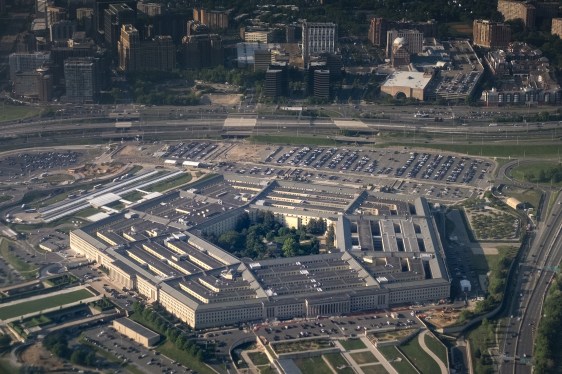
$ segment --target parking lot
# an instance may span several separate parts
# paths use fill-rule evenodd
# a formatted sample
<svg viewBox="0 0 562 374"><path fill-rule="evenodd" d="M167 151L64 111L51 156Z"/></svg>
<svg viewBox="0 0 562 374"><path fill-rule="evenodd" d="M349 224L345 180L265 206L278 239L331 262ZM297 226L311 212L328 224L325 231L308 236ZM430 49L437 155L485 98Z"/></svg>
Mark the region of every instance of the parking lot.
<svg viewBox="0 0 562 374"><path fill-rule="evenodd" d="M81 160L82 154L74 151L66 151L64 152L48 152L30 153L26 152L0 159L0 175L5 178L14 178L18 176L28 175L42 170L47 171L50 169L60 169L72 167L78 164Z"/></svg>
<svg viewBox="0 0 562 374"><path fill-rule="evenodd" d="M306 147L281 147L268 155L263 162L284 166L331 171L342 173L354 172L358 176L363 175L427 180L425 181L445 182L469 185L474 185L479 180L484 180L492 168L491 163L485 160L467 157L405 150L378 150L368 149Z"/></svg>
<svg viewBox="0 0 562 374"><path fill-rule="evenodd" d="M143 372L150 373L187 373L191 372L189 369L175 362L153 350L147 348L120 334L111 327L106 325L85 331L83 334L88 342L99 349L110 353L118 359L141 368Z"/></svg>

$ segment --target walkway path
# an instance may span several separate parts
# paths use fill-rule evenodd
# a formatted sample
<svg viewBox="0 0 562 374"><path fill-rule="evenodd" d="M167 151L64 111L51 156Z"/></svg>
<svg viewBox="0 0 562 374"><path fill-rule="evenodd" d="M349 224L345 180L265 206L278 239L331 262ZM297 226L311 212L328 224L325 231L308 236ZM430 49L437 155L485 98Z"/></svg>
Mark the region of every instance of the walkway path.
<svg viewBox="0 0 562 374"><path fill-rule="evenodd" d="M441 374L447 374L448 370L446 366L436 354L432 351L428 347L425 342L425 337L429 330L425 330L419 334L418 335L418 340L419 344L424 351L438 364L440 368Z"/></svg>

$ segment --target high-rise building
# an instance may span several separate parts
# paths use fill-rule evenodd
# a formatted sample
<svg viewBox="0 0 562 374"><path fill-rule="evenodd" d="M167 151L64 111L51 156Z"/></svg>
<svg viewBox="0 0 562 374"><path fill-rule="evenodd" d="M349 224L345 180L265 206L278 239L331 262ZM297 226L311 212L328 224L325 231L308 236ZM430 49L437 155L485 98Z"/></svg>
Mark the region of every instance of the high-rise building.
<svg viewBox="0 0 562 374"><path fill-rule="evenodd" d="M271 63L272 63L272 55L271 50L267 49L256 49L258 50L254 50L254 71L266 71Z"/></svg>
<svg viewBox="0 0 562 374"><path fill-rule="evenodd" d="M66 11L64 8L53 6L47 6L47 27L49 27L53 24L55 23L66 19Z"/></svg>
<svg viewBox="0 0 562 374"><path fill-rule="evenodd" d="M411 53L409 49L408 40L403 37L397 37L392 43L390 55L391 63L393 67L406 66L410 64L410 57Z"/></svg>
<svg viewBox="0 0 562 374"><path fill-rule="evenodd" d="M214 30L223 29L227 29L229 25L228 12L224 11L214 10L209 10L202 8L193 8L193 20L198 21L203 24L206 24L209 28Z"/></svg>
<svg viewBox="0 0 562 374"><path fill-rule="evenodd" d="M141 42L141 68L144 70L150 70L169 71L175 68L176 62L176 50L174 45L170 36L156 36L150 40L144 41Z"/></svg>
<svg viewBox="0 0 562 374"><path fill-rule="evenodd" d="M509 25L502 23L494 22L486 20L474 20L473 25L473 44L479 46L489 48L499 48L507 46L511 40L511 29Z"/></svg>
<svg viewBox="0 0 562 374"><path fill-rule="evenodd" d="M386 36L388 24L387 20L381 17L373 17L370 22L370 25L368 35L368 39L373 45L383 47L386 43Z"/></svg>
<svg viewBox="0 0 562 374"><path fill-rule="evenodd" d="M93 58L68 58L64 64L64 70L66 89L66 101L79 103L96 101L98 97L100 88L99 83L98 62Z"/></svg>
<svg viewBox="0 0 562 374"><path fill-rule="evenodd" d="M4 13L6 10L6 0L0 0L0 14Z"/></svg>
<svg viewBox="0 0 562 374"><path fill-rule="evenodd" d="M46 102L51 101L53 93L53 78L49 71L49 69L45 68L37 68L38 100L42 102Z"/></svg>
<svg viewBox="0 0 562 374"><path fill-rule="evenodd" d="M275 64L271 64L266 71L264 86L264 96L271 98L275 98L285 96L287 96L288 88L288 78L287 63L277 63Z"/></svg>
<svg viewBox="0 0 562 374"><path fill-rule="evenodd" d="M320 69L314 71L313 84L313 95L315 98L326 99L330 99L330 71L326 69Z"/></svg>
<svg viewBox="0 0 562 374"><path fill-rule="evenodd" d="M381 17L373 17L370 22L370 26L368 34L368 38L373 45L381 47L387 47L387 31L393 29L405 29L416 30L422 33L424 37L435 37L437 34L437 25L434 21L419 22L405 21L407 20L397 21L388 20Z"/></svg>
<svg viewBox="0 0 562 374"><path fill-rule="evenodd" d="M553 18L552 21L551 33L560 37L561 39L562 37L562 18Z"/></svg>
<svg viewBox="0 0 562 374"><path fill-rule="evenodd" d="M305 66L307 66L311 55L323 53L323 52L334 53L337 36L337 26L333 23L314 23L305 21L303 24L302 33L302 55Z"/></svg>
<svg viewBox="0 0 562 374"><path fill-rule="evenodd" d="M119 64L119 70L127 72L132 72L146 70L157 70L168 71L175 68L176 60L176 52L175 47L170 36L157 36L149 40L141 41L139 33L137 29L132 25L128 24L122 26L118 44Z"/></svg>
<svg viewBox="0 0 562 374"><path fill-rule="evenodd" d="M66 20L61 20L49 25L49 36L51 41L54 42L61 41L65 41L71 38L73 34L76 30L76 25L74 21Z"/></svg>
<svg viewBox="0 0 562 374"><path fill-rule="evenodd" d="M45 64L50 61L51 55L49 52L36 52L32 53L13 53L9 55L10 79L13 81L15 78L16 73L34 71Z"/></svg>
<svg viewBox="0 0 562 374"><path fill-rule="evenodd" d="M391 54L393 46L393 42L398 38L404 38L407 44L407 48L410 54L415 54L419 53L423 51L423 41L424 37L423 33L417 30L413 29L403 29L399 30L393 29L387 31L387 50L386 52L387 58L391 58Z"/></svg>
<svg viewBox="0 0 562 374"><path fill-rule="evenodd" d="M132 9L136 9L136 5L137 1L135 0L94 0L94 29L102 34L103 34L105 29L104 22L105 10L108 9L111 4L120 4L118 3L126 4Z"/></svg>
<svg viewBox="0 0 562 374"><path fill-rule="evenodd" d="M104 35L106 43L111 49L115 49L117 46L117 42L120 37L121 26L127 24L135 24L136 15L133 9L126 4L120 3L118 4L110 4L108 8L104 12Z"/></svg>
<svg viewBox="0 0 562 374"><path fill-rule="evenodd" d="M196 69L219 66L224 64L224 50L222 45L222 41L219 35L215 34L203 34L201 35L193 35L184 37L182 42L183 62L185 68L190 69Z"/></svg>
<svg viewBox="0 0 562 374"><path fill-rule="evenodd" d="M162 5L157 3L150 3L141 2L137 3L137 11L151 17L162 14Z"/></svg>
<svg viewBox="0 0 562 374"><path fill-rule="evenodd" d="M139 32L132 24L126 24L121 27L120 38L118 43L119 65L119 70L129 72L141 70L141 44Z"/></svg>
<svg viewBox="0 0 562 374"><path fill-rule="evenodd" d="M498 4L497 9L504 17L504 21L514 20L521 19L527 29L535 29L536 7L532 3L514 0L498 0Z"/></svg>

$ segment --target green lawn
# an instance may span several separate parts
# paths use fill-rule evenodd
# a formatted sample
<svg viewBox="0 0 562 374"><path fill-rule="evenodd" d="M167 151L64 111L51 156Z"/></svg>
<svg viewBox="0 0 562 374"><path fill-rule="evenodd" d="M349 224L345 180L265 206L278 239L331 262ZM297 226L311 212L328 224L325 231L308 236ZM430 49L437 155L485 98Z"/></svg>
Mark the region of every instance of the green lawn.
<svg viewBox="0 0 562 374"><path fill-rule="evenodd" d="M381 365L369 365L367 366L362 366L361 369L365 374L388 374L388 371Z"/></svg>
<svg viewBox="0 0 562 374"><path fill-rule="evenodd" d="M294 359L295 364L303 373L326 374L333 374L331 370L328 366L323 360L321 356L316 356L314 357L298 359Z"/></svg>
<svg viewBox="0 0 562 374"><path fill-rule="evenodd" d="M370 352L367 351L363 352L351 353L351 356L356 363L360 365L370 363L374 363L378 362L377 358Z"/></svg>
<svg viewBox="0 0 562 374"><path fill-rule="evenodd" d="M436 354L441 361L446 365L447 363L447 356L448 356L446 347L439 341L435 338L432 336L428 334L426 334L424 338L426 344L431 351Z"/></svg>
<svg viewBox="0 0 562 374"><path fill-rule="evenodd" d="M359 339L349 339L347 340L340 340L340 342L347 352L348 351L366 348L365 344Z"/></svg>
<svg viewBox="0 0 562 374"><path fill-rule="evenodd" d="M377 348L396 370L401 374L417 374L416 369L409 363L401 352L394 346L386 346L384 347Z"/></svg>
<svg viewBox="0 0 562 374"><path fill-rule="evenodd" d="M93 215L99 212L98 209L97 209L93 207L89 207L80 211L75 214L76 217L85 218L89 216Z"/></svg>
<svg viewBox="0 0 562 374"><path fill-rule="evenodd" d="M170 358L193 370L203 374L212 374L215 372L202 362L198 360L187 352L179 349L171 342L168 339L165 343L157 347L156 350L160 352Z"/></svg>
<svg viewBox="0 0 562 374"><path fill-rule="evenodd" d="M0 104L0 122L9 121L27 118L35 116L40 113L40 109L35 107L25 106L18 106L12 105Z"/></svg>
<svg viewBox="0 0 562 374"><path fill-rule="evenodd" d="M0 319L4 320L34 312L38 312L47 309L71 303L94 296L93 294L87 290L83 289L75 291L34 300L23 302L8 306L0 307Z"/></svg>
<svg viewBox="0 0 562 374"><path fill-rule="evenodd" d="M248 353L248 355L252 362L257 366L269 364L269 360L265 354L261 352L250 352L252 353Z"/></svg>
<svg viewBox="0 0 562 374"><path fill-rule="evenodd" d="M3 194L1 195L0 196L0 203L11 200L13 197L14 196Z"/></svg>
<svg viewBox="0 0 562 374"><path fill-rule="evenodd" d="M128 201L135 202L140 200L146 195L141 192L137 191L133 191L129 193L120 197L123 199Z"/></svg>
<svg viewBox="0 0 562 374"><path fill-rule="evenodd" d="M407 357L416 367L421 373L426 374L440 373L439 364L432 358L423 350L419 344L417 335L407 343L399 347L400 349Z"/></svg>
<svg viewBox="0 0 562 374"><path fill-rule="evenodd" d="M332 146L337 145L337 141L331 138L328 138L324 136L315 137L305 136L288 136L262 135L259 135L250 137L250 142L258 143L277 144L284 144L307 145Z"/></svg>
<svg viewBox="0 0 562 374"><path fill-rule="evenodd" d="M184 185L191 181L192 177L190 173L186 173L165 181L150 186L145 189L148 192L161 192Z"/></svg>
<svg viewBox="0 0 562 374"><path fill-rule="evenodd" d="M4 238L0 238L0 254L3 259L8 263L26 279L31 279L36 277L38 269L35 266L16 256L16 252L10 249L11 245L13 245L13 242L9 240Z"/></svg>
<svg viewBox="0 0 562 374"><path fill-rule="evenodd" d="M330 353L323 356L330 364L334 370L338 373L345 374L351 374L355 373L343 356L339 353Z"/></svg>
<svg viewBox="0 0 562 374"><path fill-rule="evenodd" d="M525 202L530 204L535 210L538 208L542 195L542 193L535 189L513 189L509 188L508 190L505 190L505 195L511 197L515 198L521 202Z"/></svg>
<svg viewBox="0 0 562 374"><path fill-rule="evenodd" d="M529 181L529 178L533 176L537 176L541 170L547 171L556 167L560 164L556 162L524 162L517 166L512 169L511 176L515 179L522 181ZM555 185L560 185L560 183L556 183ZM548 185L551 183L543 183Z"/></svg>

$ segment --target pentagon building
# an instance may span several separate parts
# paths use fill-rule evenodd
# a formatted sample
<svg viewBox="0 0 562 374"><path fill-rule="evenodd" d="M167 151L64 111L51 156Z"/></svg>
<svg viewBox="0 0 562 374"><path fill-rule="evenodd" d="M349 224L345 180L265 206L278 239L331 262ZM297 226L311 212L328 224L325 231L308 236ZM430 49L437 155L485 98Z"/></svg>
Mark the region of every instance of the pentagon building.
<svg viewBox="0 0 562 374"><path fill-rule="evenodd" d="M70 247L108 269L111 280L124 288L136 290L150 302L156 302L193 328L205 328L254 321L338 315L411 303L439 300L450 296L450 281L444 262L442 246L427 201L423 198L405 197L351 188L261 179L235 175L217 175L197 183L189 190L178 190L132 206L127 211L71 232ZM334 249L330 253L288 258L274 258L262 260L240 259L204 239L205 233L219 234L234 228L239 217L246 212L251 217L263 210L272 212L276 220L286 226L299 228L311 219L321 219L335 231Z"/></svg>

